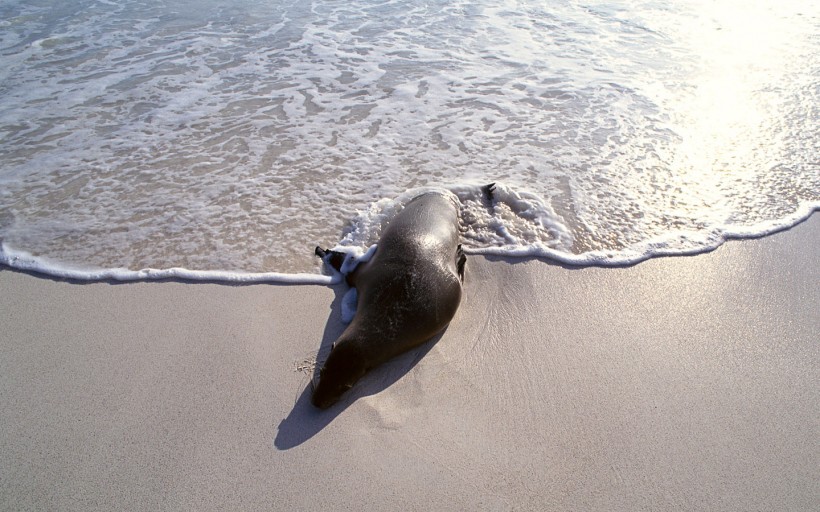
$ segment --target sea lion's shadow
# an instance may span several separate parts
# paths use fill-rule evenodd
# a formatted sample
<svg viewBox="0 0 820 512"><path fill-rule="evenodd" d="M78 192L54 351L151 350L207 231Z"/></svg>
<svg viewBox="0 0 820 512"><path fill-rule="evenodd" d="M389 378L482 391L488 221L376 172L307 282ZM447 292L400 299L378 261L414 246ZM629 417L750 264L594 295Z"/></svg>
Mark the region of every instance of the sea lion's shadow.
<svg viewBox="0 0 820 512"><path fill-rule="evenodd" d="M312 388L310 380L301 393L289 415L279 424L278 432L273 444L280 450L287 450L300 445L315 436L358 399L382 392L407 374L432 348L444 334L446 329L424 344L401 355L381 365L368 373L338 402L326 410L320 410L311 403ZM334 287L335 294L316 359L321 362L325 360L332 344L339 337L347 326L341 320L341 307L342 299L349 289L346 285L338 285Z"/></svg>

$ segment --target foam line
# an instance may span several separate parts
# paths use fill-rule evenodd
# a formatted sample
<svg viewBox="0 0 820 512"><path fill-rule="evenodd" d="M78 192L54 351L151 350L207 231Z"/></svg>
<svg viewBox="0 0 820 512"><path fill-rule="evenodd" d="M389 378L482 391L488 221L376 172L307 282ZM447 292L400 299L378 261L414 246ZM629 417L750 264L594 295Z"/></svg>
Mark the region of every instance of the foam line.
<svg viewBox="0 0 820 512"><path fill-rule="evenodd" d="M35 257L25 252L12 249L4 244L0 244L0 263L16 269L43 274L59 278L83 281L145 281L171 279L194 281L208 281L238 284L267 283L329 285L341 282L341 275L328 276L316 274L298 273L291 274L272 272L259 273L210 270L195 270L180 268L131 270L119 268L98 269L78 268L50 261L46 258Z"/></svg>

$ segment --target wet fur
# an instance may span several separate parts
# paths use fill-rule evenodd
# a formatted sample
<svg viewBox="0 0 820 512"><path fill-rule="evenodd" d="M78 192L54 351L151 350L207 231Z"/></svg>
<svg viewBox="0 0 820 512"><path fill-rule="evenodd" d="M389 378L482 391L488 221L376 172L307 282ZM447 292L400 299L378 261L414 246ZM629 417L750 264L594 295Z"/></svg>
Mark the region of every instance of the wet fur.
<svg viewBox="0 0 820 512"><path fill-rule="evenodd" d="M427 193L412 200L389 224L378 243L377 249L371 260L361 265L347 277L348 283L358 290L357 313L350 324L335 343L322 369L312 397L314 406L325 408L333 404L367 372L390 359L427 341L446 327L455 314L460 302L465 258L458 242L458 206L448 198L438 193Z"/></svg>

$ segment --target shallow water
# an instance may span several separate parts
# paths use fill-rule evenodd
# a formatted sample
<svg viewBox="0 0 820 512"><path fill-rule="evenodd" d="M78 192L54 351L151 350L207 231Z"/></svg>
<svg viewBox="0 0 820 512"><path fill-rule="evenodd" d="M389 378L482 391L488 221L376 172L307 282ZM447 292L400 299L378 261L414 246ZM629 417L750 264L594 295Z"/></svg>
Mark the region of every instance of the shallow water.
<svg viewBox="0 0 820 512"><path fill-rule="evenodd" d="M754 236L791 225L820 207L820 7L804 2L682 1L670 5L654 2L452 2L362 1L268 2L143 2L72 1L0 1L0 258L12 265L83 277L180 275L251 280L245 273L266 273L264 279L310 280L320 269L312 247L340 245L363 250L376 241L382 225L404 200L426 187L447 187L463 201L462 230L469 252L542 255L573 263L626 263L661 254L693 253L713 248L729 236ZM480 184L499 182L498 202L491 208L481 202Z"/></svg>

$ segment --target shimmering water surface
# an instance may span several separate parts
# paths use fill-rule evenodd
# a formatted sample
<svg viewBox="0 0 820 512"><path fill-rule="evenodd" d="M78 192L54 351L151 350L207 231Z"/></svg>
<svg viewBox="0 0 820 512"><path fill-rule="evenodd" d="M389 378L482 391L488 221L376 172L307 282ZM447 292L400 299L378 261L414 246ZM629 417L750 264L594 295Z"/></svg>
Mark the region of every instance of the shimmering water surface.
<svg viewBox="0 0 820 512"><path fill-rule="evenodd" d="M468 1L182 1L0 0L0 234L3 262L46 269L186 269L197 271L319 273L312 249L317 244L365 248L376 241L383 222L421 187L445 187L463 202L462 231L469 251L544 255L576 263L635 261L656 254L692 253L715 247L728 236L749 236L788 226L820 206L820 4L801 1ZM498 202L491 208L481 201L480 184L499 182Z"/></svg>

